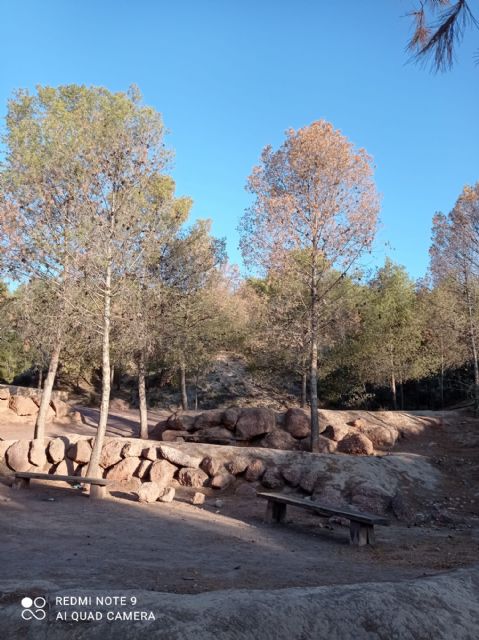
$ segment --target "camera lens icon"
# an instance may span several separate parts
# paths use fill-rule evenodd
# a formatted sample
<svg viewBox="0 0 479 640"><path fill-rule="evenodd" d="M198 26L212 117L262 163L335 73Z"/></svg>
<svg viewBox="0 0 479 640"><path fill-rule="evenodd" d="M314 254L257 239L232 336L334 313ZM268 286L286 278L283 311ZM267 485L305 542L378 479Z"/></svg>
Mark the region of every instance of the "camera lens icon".
<svg viewBox="0 0 479 640"><path fill-rule="evenodd" d="M34 619L39 620L44 620L46 616L45 608L47 603L44 597L39 596L33 599L29 597L22 598L21 603L23 609L21 613L21 617L25 620L30 620Z"/></svg>

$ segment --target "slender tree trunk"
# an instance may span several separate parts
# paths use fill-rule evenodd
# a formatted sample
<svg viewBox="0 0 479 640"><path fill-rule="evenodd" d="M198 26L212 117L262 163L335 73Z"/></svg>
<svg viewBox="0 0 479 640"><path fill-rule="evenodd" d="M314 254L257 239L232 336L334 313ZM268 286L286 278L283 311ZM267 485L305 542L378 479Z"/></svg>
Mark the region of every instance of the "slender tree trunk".
<svg viewBox="0 0 479 640"><path fill-rule="evenodd" d="M198 375L195 375L195 389L194 406L196 412L198 409Z"/></svg>
<svg viewBox="0 0 479 640"><path fill-rule="evenodd" d="M186 382L186 368L184 363L182 362L180 366L180 382L181 400L182 410L188 410L188 400Z"/></svg>
<svg viewBox="0 0 479 640"><path fill-rule="evenodd" d="M476 416L479 411L479 372L478 355L476 339L476 334L474 322L474 315L469 286L468 285L468 281L466 278L466 296L468 309L469 329L469 333L471 344L471 349L473 357L474 383L474 409Z"/></svg>
<svg viewBox="0 0 479 640"><path fill-rule="evenodd" d="M396 381L394 371L392 371L391 376L391 389L392 397L393 409L397 411L397 398Z"/></svg>
<svg viewBox="0 0 479 640"><path fill-rule="evenodd" d="M111 365L110 376L110 384L112 387L114 383L115 373L115 366L113 365Z"/></svg>
<svg viewBox="0 0 479 640"><path fill-rule="evenodd" d="M101 473L99 463L105 437L106 430L109 411L110 393L110 333L111 311L111 285L112 265L111 256L109 256L105 277L104 296L103 327L102 358L102 392L99 421L91 457L87 473L89 477L101 477ZM90 497L97 498L103 497L103 488L95 485L91 485L90 492Z"/></svg>
<svg viewBox="0 0 479 640"><path fill-rule="evenodd" d="M51 356L47 375L45 379L39 410L36 420L34 431L34 439L43 439L45 436L45 428L47 415L50 404L53 387L58 367L62 344L60 336L58 337Z"/></svg>
<svg viewBox="0 0 479 640"><path fill-rule="evenodd" d="M307 404L307 375L306 371L303 371L302 375L301 388L301 408L305 408Z"/></svg>
<svg viewBox="0 0 479 640"><path fill-rule="evenodd" d="M317 284L316 279L317 277L315 256L313 256L311 287L311 342L310 365L310 402L311 424L311 452L319 452L319 431L318 408L317 385L317 365L318 355L317 332Z"/></svg>
<svg viewBox="0 0 479 640"><path fill-rule="evenodd" d="M147 411L146 388L145 379L146 375L145 356L144 351L141 350L138 363L138 385L139 401L140 423L140 438L144 439L148 439L148 422Z"/></svg>
<svg viewBox="0 0 479 640"><path fill-rule="evenodd" d="M404 411L404 384L402 378L400 380L400 396L401 410Z"/></svg>
<svg viewBox="0 0 479 640"><path fill-rule="evenodd" d="M42 366L40 366L38 372L38 378L37 387L39 391L42 389L43 379L43 370Z"/></svg>
<svg viewBox="0 0 479 640"><path fill-rule="evenodd" d="M441 410L444 410L444 368L445 370L444 363L443 341L441 336L441 360L440 381L440 392Z"/></svg>

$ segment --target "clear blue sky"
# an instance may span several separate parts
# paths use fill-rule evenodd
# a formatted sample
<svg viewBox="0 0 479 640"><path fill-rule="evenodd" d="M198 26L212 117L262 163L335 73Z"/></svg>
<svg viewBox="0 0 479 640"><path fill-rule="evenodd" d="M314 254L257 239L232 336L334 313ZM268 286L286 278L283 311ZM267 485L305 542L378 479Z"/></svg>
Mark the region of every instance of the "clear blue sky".
<svg viewBox="0 0 479 640"><path fill-rule="evenodd" d="M479 36L469 37L459 51L459 60L452 73L435 75L406 62L404 50L411 24L404 16L415 0L127 0L1 0L1 47L0 108L3 117L8 96L17 88L74 83L104 86L112 90L124 90L134 82L142 90L144 101L160 111L170 132L167 143L176 150L174 173L179 193L191 195L195 202L193 216L213 218L215 235L228 237L228 251L232 262L240 262L236 226L250 199L243 186L264 145L279 146L288 127L298 128L324 117L359 146L365 147L375 157L377 184L383 197L382 224L374 260L381 263L386 254L406 266L413 277L422 276L427 268L431 218L436 210L449 211L464 184L479 180L479 67L474 65L473 53L479 46Z"/></svg>

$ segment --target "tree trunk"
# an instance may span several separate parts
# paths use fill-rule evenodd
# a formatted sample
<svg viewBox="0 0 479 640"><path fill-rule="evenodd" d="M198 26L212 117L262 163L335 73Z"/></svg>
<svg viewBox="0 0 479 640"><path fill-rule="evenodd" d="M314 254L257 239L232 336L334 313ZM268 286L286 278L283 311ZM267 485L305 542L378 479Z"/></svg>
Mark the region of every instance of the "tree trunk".
<svg viewBox="0 0 479 640"><path fill-rule="evenodd" d="M400 396L401 410L404 411L404 405L405 407L404 400L404 384L402 378L400 381Z"/></svg>
<svg viewBox="0 0 479 640"><path fill-rule="evenodd" d="M477 416L479 409L479 369L475 327L474 322L474 315L470 292L467 277L466 279L466 296L468 309L469 325L469 332L471 344L471 349L473 357L474 383L474 410Z"/></svg>
<svg viewBox="0 0 479 640"><path fill-rule="evenodd" d="M99 422L89 465L87 475L94 478L101 477L101 473L99 463L105 437L106 430L109 411L111 381L110 372L110 333L111 311L111 281L112 267L111 258L108 260L105 278L104 295L103 330L102 355L102 392ZM95 485L91 485L90 492L90 496L94 498L98 498L103 496L102 487Z"/></svg>
<svg viewBox="0 0 479 640"><path fill-rule="evenodd" d="M51 356L47 375L45 379L39 410L36 420L34 431L34 439L43 439L45 436L45 427L47 414L50 404L53 387L58 367L61 350L61 339L58 337Z"/></svg>
<svg viewBox="0 0 479 640"><path fill-rule="evenodd" d="M317 385L317 364L318 356L317 333L317 288L316 277L317 279L315 256L313 256L311 287L311 342L310 365L310 403L311 425L311 452L319 452L319 431L318 408Z"/></svg>
<svg viewBox="0 0 479 640"><path fill-rule="evenodd" d="M110 384L112 387L114 383L115 373L115 366L113 365L111 365L110 376Z"/></svg>
<svg viewBox="0 0 479 640"><path fill-rule="evenodd" d="M392 371L391 376L391 389L392 397L393 409L397 411L397 400L396 381L394 371Z"/></svg>
<svg viewBox="0 0 479 640"><path fill-rule="evenodd" d="M43 369L41 365L38 370L38 378L37 387L39 391L42 389L43 381Z"/></svg>
<svg viewBox="0 0 479 640"><path fill-rule="evenodd" d="M194 406L196 412L198 409L198 375L196 375L195 378L195 387Z"/></svg>
<svg viewBox="0 0 479 640"><path fill-rule="evenodd" d="M441 336L441 359L440 382L440 392L441 410L444 410L444 369L445 371L444 362L443 341Z"/></svg>
<svg viewBox="0 0 479 640"><path fill-rule="evenodd" d="M307 404L307 374L305 370L302 374L302 379L301 400L301 408L305 408Z"/></svg>
<svg viewBox="0 0 479 640"><path fill-rule="evenodd" d="M148 439L148 422L147 411L146 390L146 386L145 382L146 372L144 351L142 350L140 353L138 364L138 385L139 401L140 423L140 438L144 439Z"/></svg>
<svg viewBox="0 0 479 640"><path fill-rule="evenodd" d="M182 362L180 366L180 380L181 400L182 410L188 410L188 400L186 382L186 368L184 363Z"/></svg>

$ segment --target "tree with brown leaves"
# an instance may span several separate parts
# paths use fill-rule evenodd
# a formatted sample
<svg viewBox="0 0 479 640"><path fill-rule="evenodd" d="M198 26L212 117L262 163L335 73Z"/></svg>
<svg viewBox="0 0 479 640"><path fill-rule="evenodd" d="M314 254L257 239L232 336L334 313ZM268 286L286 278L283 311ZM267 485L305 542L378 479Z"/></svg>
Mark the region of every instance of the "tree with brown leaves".
<svg viewBox="0 0 479 640"><path fill-rule="evenodd" d="M329 293L351 269L361 255L371 247L376 230L379 202L373 178L372 160L363 149L356 149L351 142L330 124L322 120L299 130L288 130L285 141L276 152L269 146L263 150L260 166L254 167L247 186L255 199L253 205L245 212L240 229L242 253L248 265L259 267L263 272L274 271L279 275L291 270L308 287L309 295L306 331L310 333L310 358L311 450L317 452L319 445L318 402L317 397L318 331L323 304ZM334 281L327 277L332 267L338 272Z"/></svg>

